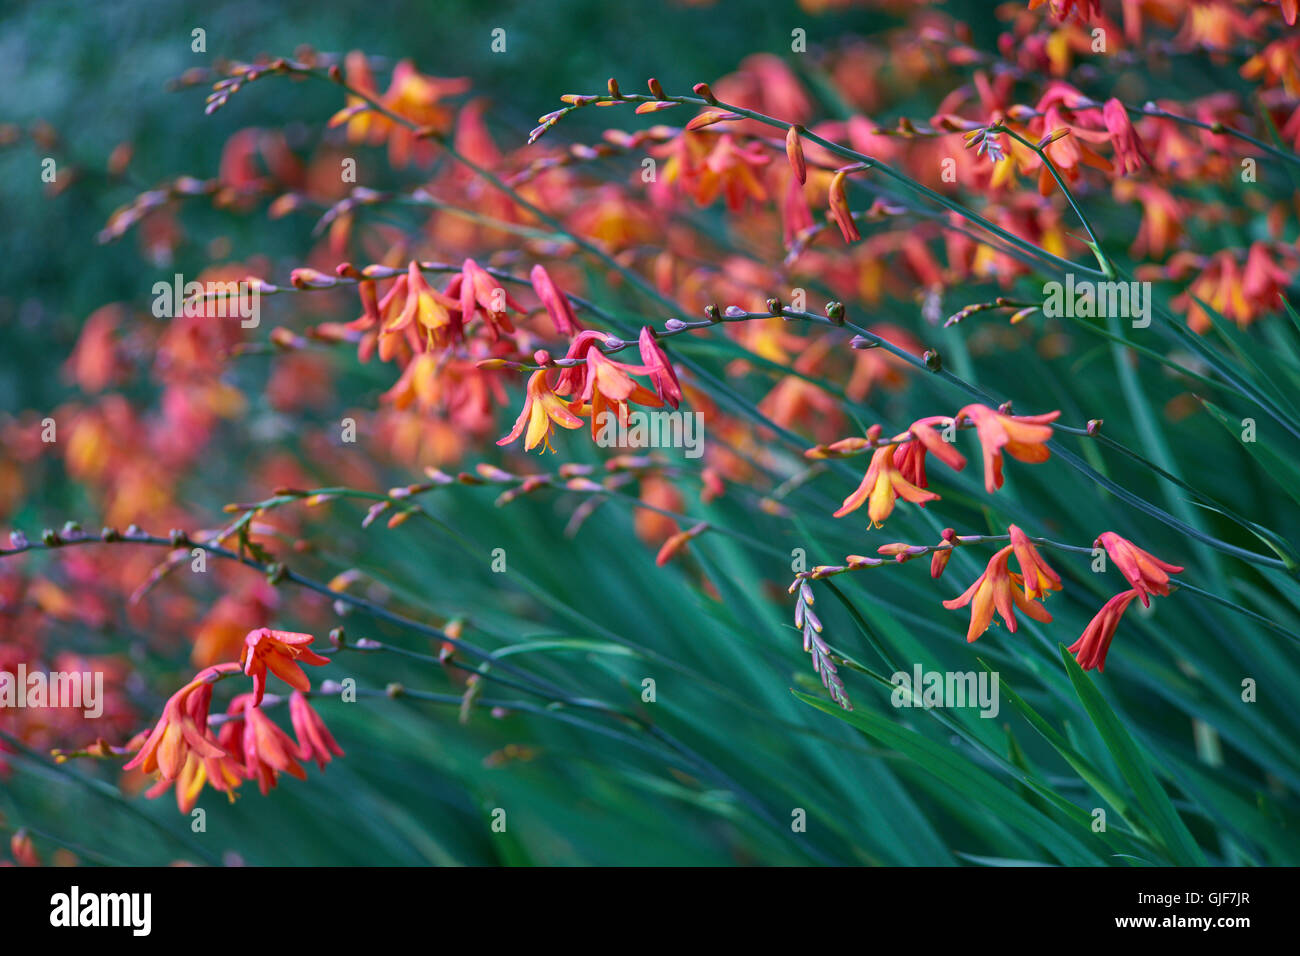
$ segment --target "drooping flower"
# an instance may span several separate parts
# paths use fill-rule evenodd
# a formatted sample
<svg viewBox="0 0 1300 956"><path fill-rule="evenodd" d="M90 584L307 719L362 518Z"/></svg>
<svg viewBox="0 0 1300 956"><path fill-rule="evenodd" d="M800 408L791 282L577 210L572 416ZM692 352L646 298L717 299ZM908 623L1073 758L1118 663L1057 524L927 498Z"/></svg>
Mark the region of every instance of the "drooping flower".
<svg viewBox="0 0 1300 956"><path fill-rule="evenodd" d="M344 752L332 735L317 712L312 708L306 696L295 690L290 694L289 707L291 720L298 742L298 757L303 760L315 760L319 768L323 770L328 762L334 757L344 757Z"/></svg>
<svg viewBox="0 0 1300 956"><path fill-rule="evenodd" d="M926 471L926 454L932 453L951 468L961 471L966 465L966 458L935 429L935 425L947 426L953 424L953 419L943 416L933 416L918 420L909 427L909 434L913 440L896 445L893 462L905 479L920 488L928 487Z"/></svg>
<svg viewBox="0 0 1300 956"><path fill-rule="evenodd" d="M1121 618L1134 597L1143 596L1137 589L1122 592L1108 600L1094 617L1078 640L1067 649L1074 655L1080 667L1085 671L1095 668L1103 673L1107 654Z"/></svg>
<svg viewBox="0 0 1300 956"><path fill-rule="evenodd" d="M1295 261L1294 250L1284 244L1278 246L1256 241L1246 254L1244 263L1239 261L1242 254L1239 250L1223 249L1207 257L1184 251L1173 255L1163 270L1151 270L1177 280L1191 274L1192 278L1186 290L1170 302L1173 307L1187 313L1189 327L1201 334L1212 327L1212 322L1201 302L1221 315L1244 327L1277 307L1279 292L1288 286Z"/></svg>
<svg viewBox="0 0 1300 956"><path fill-rule="evenodd" d="M575 395L576 399L570 403L570 410L579 415L590 415L593 438L606 423L605 413L612 410L620 423L626 423L630 402L652 407L661 407L664 403L662 399L635 380L632 375L652 375L656 369L619 362L609 357L599 346L608 340L607 334L593 330L584 330L574 339L565 358L577 361L562 370L554 389L558 395Z"/></svg>
<svg viewBox="0 0 1300 956"><path fill-rule="evenodd" d="M1008 529L1013 550L1018 562L1023 579L1026 596L1031 599L1045 597L1048 590L1061 590L1062 586L1060 577L1044 560L1028 537L1019 527L1013 524Z"/></svg>
<svg viewBox="0 0 1300 956"><path fill-rule="evenodd" d="M439 375L442 365L438 356L429 352L420 352L409 361L398 380L381 396L381 400L399 410L405 409L413 405L421 411L426 412L436 407L441 392Z"/></svg>
<svg viewBox="0 0 1300 956"><path fill-rule="evenodd" d="M1133 173L1139 171L1144 164L1150 166L1151 162L1123 103L1116 98L1111 98L1105 104L1102 111L1103 121L1110 136L1118 166L1123 173Z"/></svg>
<svg viewBox="0 0 1300 956"><path fill-rule="evenodd" d="M187 814L194 808L205 785L210 784L218 791L226 794L232 803L236 796L235 792L245 779L244 766L231 756L230 752L223 748L223 753L217 756L202 756L194 750L189 753L177 777L173 780L162 777L146 791L146 796L151 799L157 798L174 784L177 806L181 813Z"/></svg>
<svg viewBox="0 0 1300 956"><path fill-rule="evenodd" d="M1144 607L1149 607L1149 595L1167 596L1169 592L1170 574L1181 573L1185 568L1162 561L1124 538L1112 532L1105 532L1096 539L1094 547L1103 546L1116 566L1138 594Z"/></svg>
<svg viewBox="0 0 1300 956"><path fill-rule="evenodd" d="M863 480L857 489L846 498L834 516L841 517L852 512L868 502L868 514L873 526L879 527L893 511L897 497L901 496L906 500L923 506L930 501L936 500L941 496L918 487L906 479L895 464L894 459L895 446L886 445L876 449Z"/></svg>
<svg viewBox="0 0 1300 956"><path fill-rule="evenodd" d="M297 690L305 691L310 689L310 680L298 664L324 665L329 663L328 659L306 647L315 640L311 634L274 630L264 627L249 632L245 638L245 645L241 653L240 664L247 675L253 679L253 708L260 705L264 695L268 670Z"/></svg>
<svg viewBox="0 0 1300 956"><path fill-rule="evenodd" d="M641 359L653 384L656 393L663 402L673 408L678 408L682 398L682 391L675 372L653 330L648 326L644 326L640 332L638 342Z"/></svg>
<svg viewBox="0 0 1300 956"><path fill-rule="evenodd" d="M417 262L410 262L406 279L405 298L401 311L387 320L380 331L381 347L384 337L406 331L413 344L421 341L426 349L443 349L463 338L462 313L463 303L429 287Z"/></svg>
<svg viewBox="0 0 1300 956"><path fill-rule="evenodd" d="M300 779L306 780L306 770L297 762L299 747L288 734L270 719L261 708L250 701L243 708L244 725L242 743L246 771L250 779L255 779L262 794L266 795L278 782L278 773L283 772Z"/></svg>
<svg viewBox="0 0 1300 956"><path fill-rule="evenodd" d="M568 336L576 335L582 328L576 317L573 307L568 297L557 287L547 271L542 265L536 263L531 270L530 277L533 288L551 319L558 334Z"/></svg>
<svg viewBox="0 0 1300 956"><path fill-rule="evenodd" d="M452 279L447 288L447 295L459 295L462 322L467 324L476 312L482 312L493 339L499 339L502 332L511 333L515 330L508 316L507 309L523 315L526 311L489 272L470 258L463 261L462 271Z"/></svg>
<svg viewBox="0 0 1300 956"><path fill-rule="evenodd" d="M170 781L178 777L192 753L202 758L219 758L225 754L207 728L213 684L224 676L238 671L239 666L231 663L205 668L168 700L161 718L153 730L144 741L135 757L124 766L125 770L139 769L146 773L159 773L163 780Z"/></svg>
<svg viewBox="0 0 1300 956"><path fill-rule="evenodd" d="M983 405L969 405L959 411L957 418L968 418L975 424L983 452L986 490L992 494L1003 485L1002 464L1002 451L1021 461L1038 464L1049 459L1051 453L1045 444L1052 436L1051 422L1060 416L1060 411L1031 416L1018 416L1006 414Z"/></svg>
<svg viewBox="0 0 1300 956"><path fill-rule="evenodd" d="M598 348L592 347L587 350L587 376L582 398L584 411L590 411L594 436L605 422L605 415L609 410L616 414L619 422L626 423L630 402L650 407L660 407L663 403L659 397L634 380L632 374L648 374L649 370L642 366L634 366L614 361Z"/></svg>
<svg viewBox="0 0 1300 956"><path fill-rule="evenodd" d="M985 632L993 621L995 610L1001 615L1009 631L1014 633L1019 625L1014 613L1017 608L1033 619L1044 623L1052 621L1051 615L1041 606L1028 597L1022 587L1023 577L1008 570L1008 560L1013 551L1013 545L1006 545L990 559L985 571L960 597L942 602L944 607L951 610L971 605L971 620L967 635L968 642L972 642Z"/></svg>
<svg viewBox="0 0 1300 956"><path fill-rule="evenodd" d="M556 424L569 429L581 428L584 423L555 392L547 382L549 372L540 369L531 375L527 384L524 406L510 433L497 441L497 445L506 445L525 435L524 450L530 450L540 444L546 449L552 451L549 440Z"/></svg>

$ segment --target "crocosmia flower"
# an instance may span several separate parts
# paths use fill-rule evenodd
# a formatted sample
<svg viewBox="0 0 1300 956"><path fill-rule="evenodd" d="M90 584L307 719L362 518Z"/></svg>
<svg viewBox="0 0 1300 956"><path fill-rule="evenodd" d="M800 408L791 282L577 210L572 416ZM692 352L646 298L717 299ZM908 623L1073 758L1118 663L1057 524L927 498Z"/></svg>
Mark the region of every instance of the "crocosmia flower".
<svg viewBox="0 0 1300 956"><path fill-rule="evenodd" d="M312 708L306 696L295 690L289 697L289 709L291 721L298 741L298 757L303 760L314 759L321 770L334 757L343 757L344 753L317 712Z"/></svg>
<svg viewBox="0 0 1300 956"><path fill-rule="evenodd" d="M1049 460L1050 452L1045 443L1052 437L1051 422L1060 416L1060 411L1031 416L1017 416L1003 413L982 405L968 405L958 412L958 418L969 418L975 425L983 453L986 491L995 493L1003 485L1002 465L1004 452L1023 462L1040 463Z"/></svg>
<svg viewBox="0 0 1300 956"><path fill-rule="evenodd" d="M213 683L224 675L237 671L237 664L223 664L204 669L191 681L169 699L159 722L145 740L136 756L123 767L127 770L139 769L146 773L159 773L164 781L176 780L192 753L200 758L216 758L225 754L210 733L207 726Z"/></svg>
<svg viewBox="0 0 1300 956"><path fill-rule="evenodd" d="M1134 588L1144 607L1149 606L1149 595L1167 596L1169 592L1170 574L1181 573L1185 568L1164 562L1113 532L1105 532L1096 539L1094 547L1103 547L1125 578Z"/></svg>
<svg viewBox="0 0 1300 956"><path fill-rule="evenodd" d="M1007 545L994 555L979 578L958 598L943 601L943 606L951 610L971 605L971 618L967 636L968 642L972 642L987 630L993 621L995 610L1001 615L1009 631L1014 633L1018 626L1014 611L1018 609L1035 620L1045 623L1052 620L1051 615L1040 605L1030 599L1022 588L1023 577L1008 570L1008 560L1013 551L1013 545Z"/></svg>
<svg viewBox="0 0 1300 956"><path fill-rule="evenodd" d="M556 424L569 429L581 428L585 422L570 410L567 403L558 397L547 381L549 372L540 369L531 375L527 384L524 406L510 433L498 441L498 445L511 444L523 434L525 451L540 445L553 452L549 440Z"/></svg>
<svg viewBox="0 0 1300 956"><path fill-rule="evenodd" d="M244 723L242 740L246 771L250 779L255 779L263 796L277 784L279 773L283 772L300 779L306 779L306 771L297 761L299 754L299 747L288 734L266 715L261 707L253 706L250 702L243 707Z"/></svg>
<svg viewBox="0 0 1300 956"><path fill-rule="evenodd" d="M240 662L245 674L253 679L253 707L259 706L264 696L267 670L297 690L305 691L310 689L310 681L299 664L323 665L329 663L328 659L312 651L307 646L315 640L311 634L279 631L264 627L252 631L246 636Z"/></svg>
<svg viewBox="0 0 1300 956"><path fill-rule="evenodd" d="M641 358L659 398L666 404L674 408L678 407L682 398L682 391L675 372L651 327L642 327L638 341Z"/></svg>
<svg viewBox="0 0 1300 956"><path fill-rule="evenodd" d="M1086 671L1094 668L1104 673L1105 659L1119 623L1125 611L1134 598L1139 596L1139 591L1135 589L1123 592L1110 599L1100 610L1085 629L1080 638L1067 650L1075 656L1081 668Z"/></svg>
<svg viewBox="0 0 1300 956"><path fill-rule="evenodd" d="M1061 590L1062 586L1060 577L1046 562L1026 535L1017 525L1011 525L1008 529L1014 553L1019 564L1024 583L1026 596L1032 599L1045 597L1048 590Z"/></svg>
<svg viewBox="0 0 1300 956"><path fill-rule="evenodd" d="M906 500L921 505L938 499L939 495L920 488L908 481L896 465L894 460L895 446L885 445L875 451L865 476L858 488L846 498L834 516L841 517L861 507L864 503L868 503L868 514L873 526L879 526L892 513L897 498L901 496Z"/></svg>

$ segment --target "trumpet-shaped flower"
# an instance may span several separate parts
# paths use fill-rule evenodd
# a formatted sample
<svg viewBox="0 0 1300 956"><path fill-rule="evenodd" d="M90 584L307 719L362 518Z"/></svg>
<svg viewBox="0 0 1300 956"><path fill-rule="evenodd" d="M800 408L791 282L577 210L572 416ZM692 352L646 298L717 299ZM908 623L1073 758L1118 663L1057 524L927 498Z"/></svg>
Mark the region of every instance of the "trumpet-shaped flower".
<svg viewBox="0 0 1300 956"><path fill-rule="evenodd" d="M663 375L663 368L632 365L615 361L605 354L599 346L607 337L604 333L587 329L573 340L565 359L584 359L564 369L557 380L555 392L561 395L577 395L578 399L570 403L570 410L581 415L590 414L593 438L606 423L603 413L612 410L621 422L627 422L628 405L632 402L650 407L660 407L664 403L660 397L637 382L632 375Z"/></svg>
<svg viewBox="0 0 1300 956"><path fill-rule="evenodd" d="M464 337L461 318L462 302L436 291L428 285L417 262L411 260L406 278L406 294L402 309L384 323L380 331L381 343L385 336L413 330L415 342L422 338L426 349L443 349Z"/></svg>
<svg viewBox="0 0 1300 956"><path fill-rule="evenodd" d="M124 769L139 769L146 773L159 773L164 781L174 781L181 773L192 754L200 758L219 758L225 754L210 733L207 726L213 684L224 676L238 671L238 665L231 663L206 668L198 673L193 680L178 691L169 699L159 722L144 741L135 757L125 765Z"/></svg>
<svg viewBox="0 0 1300 956"><path fill-rule="evenodd" d="M202 756L196 751L191 750L177 777L173 780L162 777L146 791L146 796L151 799L158 797L174 784L177 806L181 813L187 814L194 808L205 785L210 784L217 790L226 794L232 803L236 795L235 791L245 779L244 767L227 752L217 756Z"/></svg>
<svg viewBox="0 0 1300 956"><path fill-rule="evenodd" d="M249 631L239 660L244 672L253 679L253 708L260 705L264 695L268 670L297 690L305 691L310 689L310 682L299 664L323 665L329 663L328 659L312 651L306 646L315 640L311 634L279 631L264 627Z"/></svg>
<svg viewBox="0 0 1300 956"><path fill-rule="evenodd" d="M1170 574L1181 573L1185 568L1164 562L1113 532L1105 532L1095 540L1094 548L1100 546L1104 548L1125 578L1134 588L1144 607L1149 606L1149 595L1167 596L1169 592Z"/></svg>
<svg viewBox="0 0 1300 956"><path fill-rule="evenodd" d="M242 743L246 771L250 779L257 780L260 791L264 795L277 784L279 773L283 772L300 779L306 779L306 771L297 761L299 754L299 747L288 734L271 720L259 706L253 706L250 701L243 708L244 722Z"/></svg>
<svg viewBox="0 0 1300 956"><path fill-rule="evenodd" d="M979 578L959 598L943 601L943 606L951 610L971 605L971 618L967 636L968 642L973 642L992 625L995 610L1001 615L1009 631L1015 633L1018 625L1014 611L1018 609L1035 620L1045 623L1052 620L1051 615L1040 605L1031 600L1022 588L1023 577L1008 570L1008 560L1014 549L1008 544L994 555Z"/></svg>
<svg viewBox="0 0 1300 956"><path fill-rule="evenodd" d="M676 374L663 349L659 344L653 330L648 326L642 328L638 341L641 360L646 368L657 395L666 404L674 408L678 407L682 398L682 390Z"/></svg>
<svg viewBox="0 0 1300 956"><path fill-rule="evenodd" d="M1121 618L1134 597L1143 596L1137 589L1122 592L1107 601L1088 625L1079 639L1068 648L1084 671L1096 668L1103 673L1107 654Z"/></svg>
<svg viewBox="0 0 1300 956"><path fill-rule="evenodd" d="M1105 103L1102 113L1104 123L1110 136L1118 166L1123 173L1133 173L1138 171L1145 165L1150 166L1151 162L1123 103L1116 98L1112 98Z"/></svg>
<svg viewBox="0 0 1300 956"><path fill-rule="evenodd" d="M540 444L546 449L553 452L549 440L556 424L569 429L582 428L583 422L555 392L547 382L548 374L547 370L538 370L531 375L527 384L524 406L509 434L497 441L498 445L510 444L524 434L525 439L524 448L529 451Z"/></svg>
<svg viewBox="0 0 1300 956"><path fill-rule="evenodd" d="M1050 423L1060 416L1060 411L1031 416L1018 416L1007 414L982 405L969 405L959 411L957 418L969 418L975 425L983 453L986 490L992 494L1003 485L1003 451L1020 461L1038 463L1048 460L1050 452L1045 443L1051 438L1052 430Z"/></svg>
<svg viewBox="0 0 1300 956"><path fill-rule="evenodd" d="M458 295L462 322L468 323L476 311L481 311L494 341L499 339L502 333L511 333L515 330L508 316L507 309L523 315L526 311L505 289L500 282L471 258L466 258L463 263L461 272L452 279L447 288L447 294L453 296Z"/></svg>
<svg viewBox="0 0 1300 956"><path fill-rule="evenodd" d="M846 498L834 516L841 517L868 503L868 514L873 526L878 527L892 512L898 497L923 506L930 501L937 500L940 495L923 490L906 479L894 462L895 446L885 445L875 451L865 476L858 488Z"/></svg>
<svg viewBox="0 0 1300 956"><path fill-rule="evenodd" d="M543 265L537 264L531 269L530 278L534 290L552 321L558 334L568 336L576 335L582 328L575 314L572 304L567 296L557 287Z"/></svg>
<svg viewBox="0 0 1300 956"><path fill-rule="evenodd" d="M909 432L912 439L896 446L893 461L905 479L920 488L928 487L926 471L926 454L932 453L951 468L961 471L966 465L966 458L935 429L935 425L951 425L953 420L942 415L919 419L910 426Z"/></svg>
<svg viewBox="0 0 1300 956"><path fill-rule="evenodd" d="M1008 529L1013 550L1019 565L1026 595L1029 599L1044 598L1048 590L1061 590L1062 586L1059 575L1048 565L1022 530L1017 525L1011 525Z"/></svg>
<svg viewBox="0 0 1300 956"><path fill-rule="evenodd" d="M290 696L289 703L290 718L298 741L298 758L304 760L315 760L319 768L323 770L326 764L334 757L344 757L344 752L332 735L317 712L312 708L306 696L295 690Z"/></svg>

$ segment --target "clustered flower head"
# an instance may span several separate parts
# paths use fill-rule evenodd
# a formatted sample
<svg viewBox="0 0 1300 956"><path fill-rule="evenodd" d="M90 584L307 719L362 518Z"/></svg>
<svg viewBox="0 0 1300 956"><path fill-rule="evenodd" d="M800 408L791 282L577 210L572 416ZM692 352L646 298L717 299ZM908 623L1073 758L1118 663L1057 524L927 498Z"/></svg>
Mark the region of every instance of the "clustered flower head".
<svg viewBox="0 0 1300 956"><path fill-rule="evenodd" d="M1095 668L1104 672L1106 657L1122 616L1134 598L1139 598L1144 607L1150 607L1150 595L1167 596L1170 592L1170 575L1182 572L1184 568L1159 559L1114 532L1104 532L1094 543L1094 548L1103 547L1132 588L1116 595L1104 605L1070 649L1084 670Z"/></svg>
<svg viewBox="0 0 1300 956"><path fill-rule="evenodd" d="M146 795L153 799L175 785L178 808L186 813L193 808L205 784L233 799L244 780L256 780L263 795L276 785L280 772L305 780L306 772L298 761L315 760L321 769L333 758L344 754L307 698L311 683L300 664L325 665L329 660L307 647L315 638L307 634L259 628L247 633L240 661L207 666L167 701L157 726L131 740L122 751L136 753L123 767L156 776ZM293 689L289 697L290 718L297 739L292 738L263 711L267 672L281 678ZM214 685L220 680L242 673L252 678L253 691L234 696L214 733L210 712Z"/></svg>
<svg viewBox="0 0 1300 956"><path fill-rule="evenodd" d="M940 416L919 419L905 432L883 442L875 425L865 438L847 438L806 452L807 457L840 457L872 450L872 459L862 482L833 515L840 518L867 504L871 524L878 527L892 514L897 497L922 506L941 497L927 490L926 455L932 454L955 471L963 470L967 460L951 443L957 429L975 427L983 454L986 488L991 494L1003 486L1003 451L1023 462L1040 463L1051 457L1046 444L1052 436L1051 422L1060 416L1058 411L1032 416L1019 416L973 403L962 408L953 419Z"/></svg>

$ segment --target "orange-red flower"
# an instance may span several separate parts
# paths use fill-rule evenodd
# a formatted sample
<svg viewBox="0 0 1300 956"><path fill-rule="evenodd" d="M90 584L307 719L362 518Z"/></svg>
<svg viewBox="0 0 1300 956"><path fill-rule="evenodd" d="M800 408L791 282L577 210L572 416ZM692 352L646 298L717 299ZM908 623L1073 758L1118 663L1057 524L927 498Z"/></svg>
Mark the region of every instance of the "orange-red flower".
<svg viewBox="0 0 1300 956"><path fill-rule="evenodd" d="M1144 607L1149 606L1149 595L1167 596L1169 592L1170 574L1181 573L1185 568L1167 563L1139 548L1130 541L1112 532L1105 532L1096 539L1094 547L1100 546L1104 548L1128 582L1132 585L1140 598Z"/></svg>
<svg viewBox="0 0 1300 956"><path fill-rule="evenodd" d="M435 290L428 285L417 262L411 260L406 278L405 297L402 309L383 324L380 332L381 350L386 336L404 332L413 346L421 342L425 349L443 349L463 337L462 317L463 303Z"/></svg>
<svg viewBox="0 0 1300 956"><path fill-rule="evenodd" d="M1120 620L1134 597L1141 596L1137 589L1123 592L1107 601L1085 629L1079 640L1069 647L1069 652L1074 655L1081 668L1086 671L1095 668L1103 673L1106 656Z"/></svg>
<svg viewBox="0 0 1300 956"><path fill-rule="evenodd" d="M968 642L972 642L985 632L993 621L995 610L1001 615L1009 631L1015 633L1018 625L1014 612L1017 608L1035 620L1046 623L1052 620L1051 615L1041 606L1028 597L1022 587L1023 577L1008 570L1008 560L1013 551L1013 545L1006 545L990 559L985 571L959 598L944 601L943 606L951 610L971 605L971 620L967 635Z"/></svg>
<svg viewBox="0 0 1300 956"><path fill-rule="evenodd" d="M261 708L249 702L243 706L244 721L242 744L246 771L250 779L257 780L261 793L265 795L277 784L278 774L284 772L299 779L306 779L306 770L297 762L299 747L288 734L272 721Z"/></svg>
<svg viewBox="0 0 1300 956"><path fill-rule="evenodd" d="M1059 575L1048 565L1022 530L1013 523L1008 529L1013 550L1018 562L1023 579L1026 596L1031 599L1045 597L1048 590L1060 590L1062 586Z"/></svg>
<svg viewBox="0 0 1300 956"><path fill-rule="evenodd" d="M217 756L202 756L194 750L189 753L177 777L173 780L162 777L146 791L146 797L153 799L163 794L174 782L177 805L181 813L188 814L196 804L205 784L211 784L217 791L225 793L230 801L235 800L235 792L246 777L242 764L231 756L229 751L222 747L223 753Z"/></svg>
<svg viewBox="0 0 1300 956"><path fill-rule="evenodd" d="M953 420L944 416L933 416L918 420L910 426L909 432L913 440L904 442L896 446L893 461L898 468L904 479L921 488L928 487L926 468L926 454L932 453L951 468L958 471L965 467L966 459L951 443L944 441L939 432L935 430L934 425L951 425Z"/></svg>
<svg viewBox="0 0 1300 956"><path fill-rule="evenodd" d="M1110 136L1117 163L1122 173L1133 173L1139 171L1144 164L1150 166L1151 162L1123 103L1116 98L1112 98L1105 103L1102 111L1103 121Z"/></svg>
<svg viewBox="0 0 1300 956"><path fill-rule="evenodd" d="M582 329L569 298L557 287L544 267L537 263L531 270L530 277L533 288L551 319L558 334L569 336L574 335Z"/></svg>
<svg viewBox="0 0 1300 956"><path fill-rule="evenodd" d="M831 181L828 195L830 211L834 220L839 228L846 243L861 240L861 235L854 221L848 204L844 182L847 174L846 170L841 169L835 173Z"/></svg>
<svg viewBox="0 0 1300 956"><path fill-rule="evenodd" d="M521 436L525 436L524 450L530 450L540 444L547 450L554 451L549 440L556 424L569 429L582 428L583 422L555 392L547 382L549 372L540 369L531 375L527 384L525 402L522 410L509 434L497 441L498 445L510 444Z"/></svg>
<svg viewBox="0 0 1300 956"><path fill-rule="evenodd" d="M895 446L886 444L875 451L868 469L859 487L846 498L834 516L841 517L868 503L868 514L873 526L878 527L893 511L897 497L922 505L939 498L937 494L923 490L906 479L895 464L894 458Z"/></svg>
<svg viewBox="0 0 1300 956"><path fill-rule="evenodd" d="M656 393L663 402L673 408L677 408L682 398L682 391L675 372L664 351L658 342L655 333L648 325L641 329L638 342L641 360L647 371Z"/></svg>
<svg viewBox="0 0 1300 956"><path fill-rule="evenodd" d="M663 374L663 369L617 362L605 354L599 346L608 338L605 333L587 329L575 337L565 358L569 360L584 359L563 369L554 388L558 395L578 395L577 399L569 404L570 410L581 415L590 415L593 438L606 423L603 414L611 409L622 423L627 421L628 405L633 402L650 407L661 407L664 403L660 397L637 382L632 376Z"/></svg>
<svg viewBox="0 0 1300 956"><path fill-rule="evenodd" d="M328 659L310 650L307 646L315 640L310 634L274 630L264 627L248 632L240 660L245 674L253 679L253 707L259 706L263 698L268 670L297 690L305 691L310 689L310 682L298 662L321 666L329 663Z"/></svg>
<svg viewBox="0 0 1300 956"><path fill-rule="evenodd" d="M466 258L462 265L462 272L453 277L447 288L447 296L458 296L462 322L467 324L477 311L481 311L494 341L500 338L502 332L511 333L515 330L507 313L507 309L523 315L526 311L506 290L502 284L471 258Z"/></svg>
<svg viewBox="0 0 1300 956"><path fill-rule="evenodd" d="M344 751L337 743L319 715L311 706L306 696L295 690L290 696L289 703L290 718L298 741L298 757L303 760L315 760L319 768L323 770L326 764L334 757L344 757Z"/></svg>
<svg viewBox="0 0 1300 956"><path fill-rule="evenodd" d="M626 422L629 404L633 402L649 407L660 407L663 403L659 397L634 380L631 374L645 374L649 371L642 366L633 366L612 360L598 348L592 346L587 353L587 376L582 398L584 403L583 410L590 412L594 436L604 423L604 414L608 409L617 414L619 422Z"/></svg>
<svg viewBox="0 0 1300 956"><path fill-rule="evenodd" d="M1045 443L1051 438L1052 430L1050 423L1060 416L1060 411L1031 416L1018 416L1005 414L983 405L969 405L959 411L957 418L969 418L975 425L983 452L986 490L992 494L1003 485L1003 451L1020 461L1038 463L1048 460L1050 452Z"/></svg>
<svg viewBox="0 0 1300 956"><path fill-rule="evenodd" d="M665 187L675 184L701 207L711 205L720 193L724 194L728 210L739 212L749 198L762 202L768 196L758 175L772 160L760 143L752 142L740 146L731 134L722 134L715 137L710 133L684 132L657 152L668 157L661 178Z"/></svg>
<svg viewBox="0 0 1300 956"><path fill-rule="evenodd" d="M146 773L159 773L164 781L171 781L178 777L192 753L200 758L217 758L225 755L207 727L213 684L224 676L238 671L238 665L231 663L206 668L198 673L194 679L174 694L165 705L163 715L134 758L123 766L125 770L139 769Z"/></svg>

